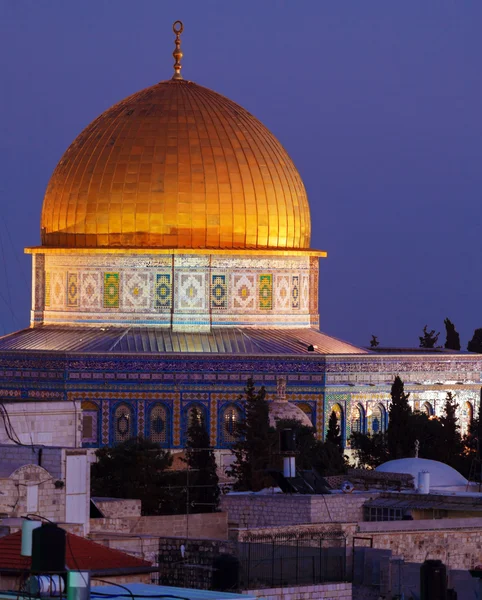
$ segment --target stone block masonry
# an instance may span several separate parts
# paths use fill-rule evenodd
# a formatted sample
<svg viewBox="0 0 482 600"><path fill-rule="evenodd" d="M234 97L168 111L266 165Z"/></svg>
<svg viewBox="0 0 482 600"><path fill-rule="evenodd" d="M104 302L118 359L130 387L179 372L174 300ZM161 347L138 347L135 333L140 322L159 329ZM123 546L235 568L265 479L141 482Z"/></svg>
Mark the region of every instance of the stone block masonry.
<svg viewBox="0 0 482 600"><path fill-rule="evenodd" d="M331 600L352 600L352 584L347 582L342 583L334 583L304 586L249 590L243 592L244 594L255 595L257 598L265 600Z"/></svg>
<svg viewBox="0 0 482 600"><path fill-rule="evenodd" d="M229 522L238 527L245 528L288 526L300 524L361 521L363 517L363 504L370 498L374 498L373 494L358 493L348 494L337 493L328 495L293 495L275 494L271 495L237 494L223 496L221 500L221 508L228 513Z"/></svg>
<svg viewBox="0 0 482 600"><path fill-rule="evenodd" d="M171 515L115 518L99 518L90 520L90 531L99 535L118 534L141 535L163 537L170 537L222 539L227 539L228 528L227 523L227 514L223 512L212 513L183 515Z"/></svg>

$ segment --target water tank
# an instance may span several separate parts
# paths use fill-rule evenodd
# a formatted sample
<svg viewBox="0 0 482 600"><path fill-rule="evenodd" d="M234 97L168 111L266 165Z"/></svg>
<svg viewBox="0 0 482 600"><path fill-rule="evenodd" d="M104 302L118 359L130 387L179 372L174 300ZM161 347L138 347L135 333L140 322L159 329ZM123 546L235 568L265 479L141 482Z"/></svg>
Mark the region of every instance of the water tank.
<svg viewBox="0 0 482 600"><path fill-rule="evenodd" d="M418 493L423 494L429 494L430 492L430 473L427 471L422 471L418 473Z"/></svg>
<svg viewBox="0 0 482 600"><path fill-rule="evenodd" d="M29 577L26 583L26 589L29 594L35 596L59 596L64 595L65 589L65 583L62 577L58 575L39 575Z"/></svg>
<svg viewBox="0 0 482 600"><path fill-rule="evenodd" d="M21 556L32 556L32 542L33 530L37 528L41 527L42 523L40 521L28 520L24 520L22 524L21 552Z"/></svg>
<svg viewBox="0 0 482 600"><path fill-rule="evenodd" d="M66 569L65 563L66 547L66 532L55 524L49 523L43 523L42 526L34 530L32 534L32 564L31 569L33 573L38 573L43 574L47 573L64 572Z"/></svg>
<svg viewBox="0 0 482 600"><path fill-rule="evenodd" d="M445 565L439 560L426 560L422 565L420 571L420 600L447 600L447 573Z"/></svg>
<svg viewBox="0 0 482 600"><path fill-rule="evenodd" d="M239 583L239 578L240 564L238 558L229 554L222 554L214 559L213 564L212 589L219 591L226 591L237 590Z"/></svg>

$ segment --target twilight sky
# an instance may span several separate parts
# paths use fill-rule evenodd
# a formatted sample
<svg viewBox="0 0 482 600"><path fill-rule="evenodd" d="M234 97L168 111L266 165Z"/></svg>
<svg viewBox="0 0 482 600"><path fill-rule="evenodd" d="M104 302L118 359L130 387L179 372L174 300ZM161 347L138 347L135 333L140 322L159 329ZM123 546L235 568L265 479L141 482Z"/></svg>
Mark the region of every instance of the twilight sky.
<svg viewBox="0 0 482 600"><path fill-rule="evenodd" d="M312 215L312 247L329 251L320 266L320 330L364 346L375 333L383 345L416 346L424 324L444 333L443 319L448 316L460 331L464 349L475 327L482 327L482 2L478 0L363 0L234 1L186 0L179 2L152 0L0 0L0 335L28 325L30 301L30 257L23 256L23 246L38 245L41 204L48 179L63 152L81 130L104 110L128 95L172 75L173 20L183 20L183 76L223 94L250 110L278 137L292 157L306 184Z"/></svg>

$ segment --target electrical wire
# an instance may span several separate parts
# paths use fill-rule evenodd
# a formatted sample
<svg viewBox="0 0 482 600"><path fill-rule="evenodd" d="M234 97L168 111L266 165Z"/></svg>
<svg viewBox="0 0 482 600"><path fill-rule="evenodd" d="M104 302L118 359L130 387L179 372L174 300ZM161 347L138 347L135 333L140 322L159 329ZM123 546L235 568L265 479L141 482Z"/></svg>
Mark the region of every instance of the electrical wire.
<svg viewBox="0 0 482 600"><path fill-rule="evenodd" d="M14 444L25 447L30 447L35 454L35 448L33 444L26 444L21 441L16 432L12 424L10 416L3 402L0 400L0 415L2 418L7 436Z"/></svg>
<svg viewBox="0 0 482 600"><path fill-rule="evenodd" d="M109 585L114 585L112 586L118 587L128 592L129 595L124 595L121 597L129 597L132 599L130 600L135 600L135 597L131 590L125 586L117 583L109 582L109 581L97 578L92 578L92 580L101 582L102 583ZM111 596L110 594L109 597L116 597L116 595ZM99 592L100 595L103 596L102 592Z"/></svg>
<svg viewBox="0 0 482 600"><path fill-rule="evenodd" d="M126 589L131 595L123 594L114 594L104 593L97 591L91 593L91 597L110 598L132 598L135 600L135 598L150 599L148 598L156 599L169 598L179 600L191 600L190 598L176 595L168 594L140 594L134 593L126 587L119 584L115 584L106 580L100 580L94 577L93 580L100 581L105 581L106 584L112 585Z"/></svg>

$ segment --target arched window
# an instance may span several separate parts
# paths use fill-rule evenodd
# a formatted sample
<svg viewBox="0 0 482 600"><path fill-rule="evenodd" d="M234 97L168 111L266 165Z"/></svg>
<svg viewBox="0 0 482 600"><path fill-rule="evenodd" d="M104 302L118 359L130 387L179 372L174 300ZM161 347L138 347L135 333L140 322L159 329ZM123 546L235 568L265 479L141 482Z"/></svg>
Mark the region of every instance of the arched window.
<svg viewBox="0 0 482 600"><path fill-rule="evenodd" d="M380 404L373 409L371 414L368 420L368 425L369 433L374 434L379 433L383 433L386 429L387 415L385 407Z"/></svg>
<svg viewBox="0 0 482 600"><path fill-rule="evenodd" d="M430 402L425 402L422 406L422 411L420 411L430 417L434 415L434 410Z"/></svg>
<svg viewBox="0 0 482 600"><path fill-rule="evenodd" d="M353 433L364 433L365 425L365 415L363 406L358 405L352 410L351 431Z"/></svg>
<svg viewBox="0 0 482 600"><path fill-rule="evenodd" d="M150 440L163 446L169 446L169 437L170 427L168 410L164 404L157 403L152 406L149 414L148 435Z"/></svg>
<svg viewBox="0 0 482 600"><path fill-rule="evenodd" d="M193 403L184 409L183 418L183 425L182 429L183 437L183 444L186 445L187 439L188 430L195 418L199 422L203 422L209 431L209 421L207 418L207 414L206 407L200 403Z"/></svg>
<svg viewBox="0 0 482 600"><path fill-rule="evenodd" d="M473 406L471 402L467 401L463 403L461 408L460 429L461 435L467 435L469 431L470 425L473 419Z"/></svg>
<svg viewBox="0 0 482 600"><path fill-rule="evenodd" d="M226 406L222 412L221 431L221 445L226 446L236 442L238 439L237 425L242 421L242 414L240 409L235 405L231 404Z"/></svg>
<svg viewBox="0 0 482 600"><path fill-rule="evenodd" d="M117 406L114 413L114 420L113 425L114 429L113 434L113 440L115 444L121 443L128 440L134 436L134 422L132 409L129 405L122 403Z"/></svg>
<svg viewBox="0 0 482 600"><path fill-rule="evenodd" d="M308 417L313 424L313 411L312 406L306 403L297 403L298 408L300 408Z"/></svg>
<svg viewBox="0 0 482 600"><path fill-rule="evenodd" d="M326 423L326 428L328 428L329 419L333 411L336 414L337 424L339 427L343 448L345 445L345 432L344 413L343 409L340 404L336 403L331 408L327 416ZM325 438L326 440L326 433Z"/></svg>
<svg viewBox="0 0 482 600"><path fill-rule="evenodd" d="M96 403L89 401L84 401L81 403L82 415L82 445L89 447L97 446L99 442L99 407Z"/></svg>

